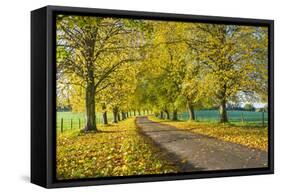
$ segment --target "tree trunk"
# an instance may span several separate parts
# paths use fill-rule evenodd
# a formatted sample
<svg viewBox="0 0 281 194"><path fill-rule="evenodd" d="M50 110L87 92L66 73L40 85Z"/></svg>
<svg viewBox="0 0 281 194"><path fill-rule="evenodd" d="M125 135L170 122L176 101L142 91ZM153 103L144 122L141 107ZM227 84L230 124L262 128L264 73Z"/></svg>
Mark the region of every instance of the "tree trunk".
<svg viewBox="0 0 281 194"><path fill-rule="evenodd" d="M118 111L117 116L118 121L121 121L120 113Z"/></svg>
<svg viewBox="0 0 281 194"><path fill-rule="evenodd" d="M105 125L108 124L107 113L107 111L104 111L103 114L103 122Z"/></svg>
<svg viewBox="0 0 281 194"><path fill-rule="evenodd" d="M193 104L188 101L187 104L187 110L189 114L189 119L190 121L194 121L195 119L195 115L194 108Z"/></svg>
<svg viewBox="0 0 281 194"><path fill-rule="evenodd" d="M86 126L84 127L84 131L91 131L96 132L97 130L96 122L95 97L95 92L96 94L95 88L95 84L94 80L95 74L93 67L92 56L94 52L95 46L95 42L98 29L99 28L95 28L94 31L96 32L92 33L88 33L92 35L91 36L90 38L86 38L85 42L86 44L86 53L83 53L86 55L87 71L86 92L85 96L86 96L85 102L86 106Z"/></svg>
<svg viewBox="0 0 281 194"><path fill-rule="evenodd" d="M134 109L133 113L134 111L134 116L136 116L136 111Z"/></svg>
<svg viewBox="0 0 281 194"><path fill-rule="evenodd" d="M221 104L220 105L220 111L219 109L220 117L220 122L223 123L228 122L227 112L226 107L226 100L222 100Z"/></svg>
<svg viewBox="0 0 281 194"><path fill-rule="evenodd" d="M108 120L107 116L106 105L104 104L102 104L102 110L103 114L102 112L103 116L103 124L106 124L104 125L108 124Z"/></svg>
<svg viewBox="0 0 281 194"><path fill-rule="evenodd" d="M140 110L138 110L138 114L140 117L141 113Z"/></svg>
<svg viewBox="0 0 281 194"><path fill-rule="evenodd" d="M84 131L91 131L95 132L97 131L96 120L95 103L95 94L94 83L93 81L89 81L87 84L86 91L86 126L84 127Z"/></svg>
<svg viewBox="0 0 281 194"><path fill-rule="evenodd" d="M160 119L164 119L164 115L163 111L160 111Z"/></svg>
<svg viewBox="0 0 281 194"><path fill-rule="evenodd" d="M169 121L170 117L169 113L166 109L164 112L166 113L166 119L168 119Z"/></svg>
<svg viewBox="0 0 281 194"><path fill-rule="evenodd" d="M126 113L122 111L121 113L122 119L123 120L127 119L126 118Z"/></svg>
<svg viewBox="0 0 281 194"><path fill-rule="evenodd" d="M130 113L126 112L126 117L129 118L129 114Z"/></svg>
<svg viewBox="0 0 281 194"><path fill-rule="evenodd" d="M172 120L176 121L177 119L178 121L177 114L177 110L175 110L173 111Z"/></svg>
<svg viewBox="0 0 281 194"><path fill-rule="evenodd" d="M118 109L117 108L113 108L113 123L118 123Z"/></svg>

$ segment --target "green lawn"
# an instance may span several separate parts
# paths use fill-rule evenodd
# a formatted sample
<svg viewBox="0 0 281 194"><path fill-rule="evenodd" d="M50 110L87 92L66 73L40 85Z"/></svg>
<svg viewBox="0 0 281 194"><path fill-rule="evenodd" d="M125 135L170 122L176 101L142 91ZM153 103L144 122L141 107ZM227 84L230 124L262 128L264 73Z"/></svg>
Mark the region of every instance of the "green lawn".
<svg viewBox="0 0 281 194"><path fill-rule="evenodd" d="M57 123L56 127L58 132L62 131L61 130L61 123L63 122L63 128L63 132L70 130L75 130L82 129L85 123L85 114L83 113L69 112L57 112ZM228 111L229 121L237 125L248 125L246 126L253 125L261 125L262 123L262 112L240 111ZM219 115L217 110L198 110L200 111L195 111L196 116L196 120L200 121L209 122L215 122L215 124L218 120ZM179 113L179 120L188 120L188 113ZM97 122L98 124L102 124L102 114L98 112L97 115ZM112 111L107 113L109 123L113 122L113 115ZM267 122L268 117L267 113L265 111L264 115L265 125L269 122ZM243 113L244 123L241 122L242 115ZM72 128L71 125L71 119L72 121ZM63 121L60 119L64 118L63 119ZM80 126L79 124L80 121Z"/></svg>
<svg viewBox="0 0 281 194"><path fill-rule="evenodd" d="M63 127L63 131L70 130L71 130L71 119L72 121L72 130L75 130L80 129L83 128L86 120L85 115L84 113L70 112L57 112L57 131L61 132L61 123L63 122ZM97 113L97 122L98 124L102 124L102 115L101 113ZM113 118L113 116L111 112L108 112L107 114L109 123L110 122L112 122ZM79 127L79 119L80 121L80 128ZM62 121L61 119L63 119L63 121Z"/></svg>
<svg viewBox="0 0 281 194"><path fill-rule="evenodd" d="M262 124L263 117L264 115L264 123L267 124L268 122L268 114L267 112L261 113L263 112L245 111L227 111L229 121L233 123L242 122L256 124ZM195 111L196 120L201 121L215 122L219 121L219 114L218 110L197 110L199 111ZM179 117L180 120L188 120L189 118L189 116L187 112L180 114Z"/></svg>

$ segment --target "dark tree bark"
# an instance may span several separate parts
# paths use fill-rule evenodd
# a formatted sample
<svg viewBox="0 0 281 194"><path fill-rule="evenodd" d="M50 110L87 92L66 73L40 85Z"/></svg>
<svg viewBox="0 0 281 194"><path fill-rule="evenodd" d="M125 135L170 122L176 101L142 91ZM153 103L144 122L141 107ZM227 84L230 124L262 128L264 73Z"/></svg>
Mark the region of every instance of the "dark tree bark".
<svg viewBox="0 0 281 194"><path fill-rule="evenodd" d="M134 111L134 116L136 116L136 111L134 109L133 113Z"/></svg>
<svg viewBox="0 0 281 194"><path fill-rule="evenodd" d="M166 113L166 119L168 119L169 121L170 117L168 110L163 111Z"/></svg>
<svg viewBox="0 0 281 194"><path fill-rule="evenodd" d="M118 121L121 121L120 113L118 111L117 115Z"/></svg>
<svg viewBox="0 0 281 194"><path fill-rule="evenodd" d="M141 115L141 111L139 109L138 111L138 115L140 116Z"/></svg>
<svg viewBox="0 0 281 194"><path fill-rule="evenodd" d="M122 119L123 120L127 119L126 118L126 113L122 111L121 113Z"/></svg>
<svg viewBox="0 0 281 194"><path fill-rule="evenodd" d="M189 114L189 119L190 121L194 121L195 119L195 115L194 108L193 104L188 101L187 102L187 110Z"/></svg>
<svg viewBox="0 0 281 194"><path fill-rule="evenodd" d="M164 115L163 111L160 111L160 119L164 119Z"/></svg>
<svg viewBox="0 0 281 194"><path fill-rule="evenodd" d="M91 131L95 132L97 131L96 120L95 103L95 89L94 84L92 80L91 80L87 83L86 92L86 100L85 98L86 104L86 126L84 127L84 131Z"/></svg>
<svg viewBox="0 0 281 194"><path fill-rule="evenodd" d="M104 111L103 114L103 122L105 125L108 124L107 113L107 111Z"/></svg>
<svg viewBox="0 0 281 194"><path fill-rule="evenodd" d="M104 125L108 124L108 120L107 115L106 106L103 102L102 106L102 110L103 120L103 124L106 124Z"/></svg>
<svg viewBox="0 0 281 194"><path fill-rule="evenodd" d="M174 121L178 120L177 114L177 110L175 110L173 111L172 120L174 120Z"/></svg>
<svg viewBox="0 0 281 194"><path fill-rule="evenodd" d="M227 112L226 107L226 100L222 100L220 106L220 111L219 109L220 117L220 122L224 123L227 122L228 122Z"/></svg>
<svg viewBox="0 0 281 194"><path fill-rule="evenodd" d="M95 33L91 33L89 28L89 31L85 32L91 36L85 40L85 49L87 73L86 86L86 100L85 98L86 104L86 125L84 129L84 131L91 131L95 132L97 131L96 120L95 104L96 88L94 78L95 78L95 74L93 66L92 57L93 54L95 49L95 44L98 28L96 28L92 31Z"/></svg>
<svg viewBox="0 0 281 194"><path fill-rule="evenodd" d="M118 123L118 110L115 106L115 108L113 108L113 123Z"/></svg>
<svg viewBox="0 0 281 194"><path fill-rule="evenodd" d="M130 113L126 112L126 117L129 118L129 114Z"/></svg>

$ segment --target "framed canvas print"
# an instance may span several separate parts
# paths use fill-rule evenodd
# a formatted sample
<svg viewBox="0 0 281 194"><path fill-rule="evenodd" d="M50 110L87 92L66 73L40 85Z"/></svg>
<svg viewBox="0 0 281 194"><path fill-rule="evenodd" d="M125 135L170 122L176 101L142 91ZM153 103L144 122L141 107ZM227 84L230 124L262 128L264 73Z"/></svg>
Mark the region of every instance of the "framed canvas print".
<svg viewBox="0 0 281 194"><path fill-rule="evenodd" d="M273 28L273 20L247 19L129 11L47 6L31 12L31 182L47 188L155 181L265 174L273 174Z"/></svg>

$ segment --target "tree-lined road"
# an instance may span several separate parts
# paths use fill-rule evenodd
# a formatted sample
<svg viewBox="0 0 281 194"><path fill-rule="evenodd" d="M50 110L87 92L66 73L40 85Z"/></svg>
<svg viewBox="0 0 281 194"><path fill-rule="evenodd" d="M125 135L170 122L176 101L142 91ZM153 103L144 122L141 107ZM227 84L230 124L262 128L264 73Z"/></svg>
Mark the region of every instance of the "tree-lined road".
<svg viewBox="0 0 281 194"><path fill-rule="evenodd" d="M172 126L151 121L146 117L138 117L136 122L143 134L151 138L155 144L167 152L170 160L180 167L181 171L187 172L187 171L210 170L236 169L249 168L255 168L266 167L268 162L268 153L257 149L253 149L242 145L223 141L213 138L185 131Z"/></svg>

